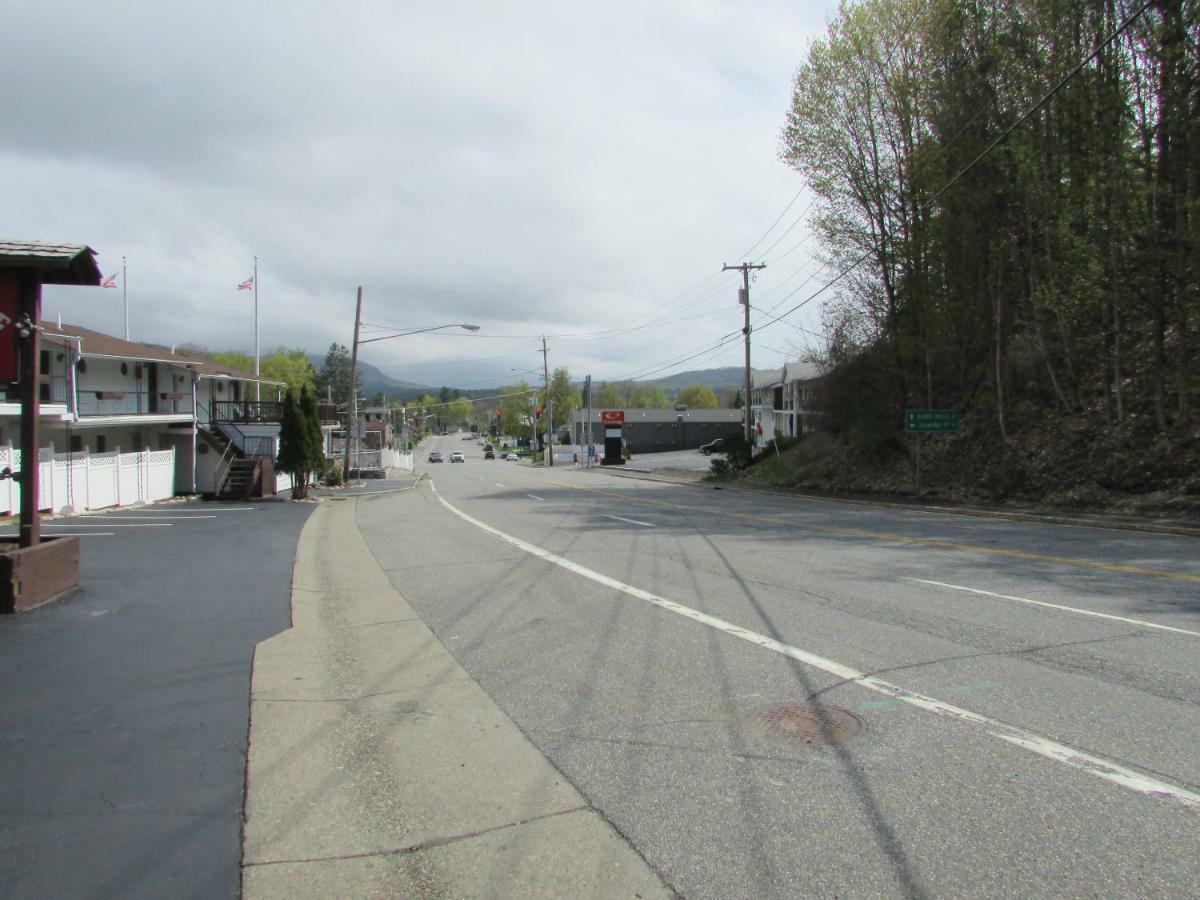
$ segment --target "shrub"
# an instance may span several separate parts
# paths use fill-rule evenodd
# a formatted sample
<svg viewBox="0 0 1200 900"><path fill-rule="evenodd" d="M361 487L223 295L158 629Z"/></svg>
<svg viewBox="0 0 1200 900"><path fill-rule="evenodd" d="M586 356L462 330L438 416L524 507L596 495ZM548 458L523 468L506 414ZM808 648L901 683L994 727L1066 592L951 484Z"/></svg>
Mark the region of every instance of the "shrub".
<svg viewBox="0 0 1200 900"><path fill-rule="evenodd" d="M340 461L329 461L323 475L323 479L326 485L332 487L336 487L344 484L344 472Z"/></svg>

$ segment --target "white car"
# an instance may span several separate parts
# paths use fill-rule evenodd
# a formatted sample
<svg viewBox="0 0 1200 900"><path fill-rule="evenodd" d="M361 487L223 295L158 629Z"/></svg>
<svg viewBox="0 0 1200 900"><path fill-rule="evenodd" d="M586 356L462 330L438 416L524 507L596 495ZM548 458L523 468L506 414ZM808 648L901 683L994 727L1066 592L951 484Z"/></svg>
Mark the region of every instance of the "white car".
<svg viewBox="0 0 1200 900"><path fill-rule="evenodd" d="M450 455L450 463L465 463L465 457L462 451L453 451Z"/></svg>
<svg viewBox="0 0 1200 900"><path fill-rule="evenodd" d="M519 461L518 455L514 452L510 452L504 457L505 461Z"/></svg>

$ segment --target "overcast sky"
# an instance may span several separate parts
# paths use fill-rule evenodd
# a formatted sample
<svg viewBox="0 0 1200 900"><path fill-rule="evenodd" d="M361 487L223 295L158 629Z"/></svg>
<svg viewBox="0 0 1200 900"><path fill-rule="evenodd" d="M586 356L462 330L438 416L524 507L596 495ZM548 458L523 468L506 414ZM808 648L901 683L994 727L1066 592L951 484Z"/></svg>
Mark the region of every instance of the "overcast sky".
<svg viewBox="0 0 1200 900"><path fill-rule="evenodd" d="M834 2L459 2L54 3L6 3L0 39L0 163L5 185L0 238L88 243L106 274L118 273L126 256L132 339L253 351L252 294L236 289L258 259L262 351L286 344L317 352L352 339L356 286L364 288L364 322L406 330L468 321L482 330L405 337L364 346L361 357L395 376L434 385L489 386L523 377L510 369L541 369L540 335L547 334L550 364L601 380L742 363L741 342L669 366L741 329L737 273L718 274L723 263L736 264L794 200L792 207L749 257L769 264L752 287L753 306L782 313L821 283L799 287L816 267L802 216L811 199L800 176L779 161L778 152L794 72L837 8ZM122 335L122 290L50 287L45 290L43 315ZM820 330L816 301L755 337L754 366L776 366L815 340L799 328Z"/></svg>

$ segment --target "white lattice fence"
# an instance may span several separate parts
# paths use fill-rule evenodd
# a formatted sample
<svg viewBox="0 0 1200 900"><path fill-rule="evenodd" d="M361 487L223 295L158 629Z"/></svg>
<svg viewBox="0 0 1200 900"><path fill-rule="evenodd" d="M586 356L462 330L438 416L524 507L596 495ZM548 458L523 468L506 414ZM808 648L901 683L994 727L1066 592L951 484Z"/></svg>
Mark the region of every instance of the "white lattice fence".
<svg viewBox="0 0 1200 900"><path fill-rule="evenodd" d="M174 495L174 449L158 451L58 454L50 448L40 450L39 473L39 505L42 511L55 512L68 507L81 511L166 499ZM0 482L0 515L16 515L20 506L20 484L12 478ZM15 472L21 471L21 452L10 445L0 446L0 468L9 467Z"/></svg>

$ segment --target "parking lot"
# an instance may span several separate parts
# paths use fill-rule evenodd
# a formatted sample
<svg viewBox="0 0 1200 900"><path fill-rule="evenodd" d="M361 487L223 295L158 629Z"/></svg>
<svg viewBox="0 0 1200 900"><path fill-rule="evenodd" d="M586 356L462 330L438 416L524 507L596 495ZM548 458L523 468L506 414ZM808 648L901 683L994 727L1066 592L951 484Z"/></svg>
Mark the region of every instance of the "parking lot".
<svg viewBox="0 0 1200 900"><path fill-rule="evenodd" d="M0 705L0 846L0 882L7 897L236 896L238 888L243 779L247 741L249 681L254 644L290 625L290 575L299 533L315 505L278 500L233 504L174 502L43 521L44 535L78 536L81 544L81 586L56 602L24 614L0 618L0 678L6 686ZM16 533L12 520L0 532Z"/></svg>

